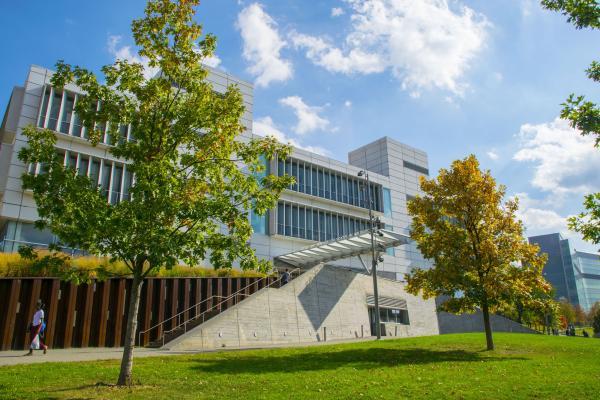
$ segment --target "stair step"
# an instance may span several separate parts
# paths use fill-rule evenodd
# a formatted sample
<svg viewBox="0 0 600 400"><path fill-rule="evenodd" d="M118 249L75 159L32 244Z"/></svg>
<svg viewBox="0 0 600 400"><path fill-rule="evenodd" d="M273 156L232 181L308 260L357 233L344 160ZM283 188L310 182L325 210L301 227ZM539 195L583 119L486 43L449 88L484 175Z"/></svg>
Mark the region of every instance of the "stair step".
<svg viewBox="0 0 600 400"><path fill-rule="evenodd" d="M192 329L211 319L230 308L236 306L241 301L255 294L256 290L251 293L245 294L237 301L233 300L222 305L220 310L212 310L204 313L202 318L195 317L187 321L184 326L179 327L168 334L164 335L164 344L186 333ZM147 344L146 347L153 348L159 348L163 346L163 338L162 336ZM277 288L282 287L276 283L270 287ZM259 291L264 288L260 288ZM214 303L215 306L218 303ZM294 279L293 277L290 281Z"/></svg>

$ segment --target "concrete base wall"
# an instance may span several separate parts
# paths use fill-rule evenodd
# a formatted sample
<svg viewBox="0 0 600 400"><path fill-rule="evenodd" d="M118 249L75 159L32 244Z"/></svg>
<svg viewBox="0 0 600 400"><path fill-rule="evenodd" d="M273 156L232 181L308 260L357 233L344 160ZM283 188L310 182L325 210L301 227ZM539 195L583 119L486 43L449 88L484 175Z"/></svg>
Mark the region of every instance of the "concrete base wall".
<svg viewBox="0 0 600 400"><path fill-rule="evenodd" d="M281 288L269 288L261 291L164 346L174 350L207 350L225 347L256 347L274 344L313 342L366 337L371 335L366 297L372 294L372 280L370 276L340 268L327 266L319 266L308 271ZM379 279L379 294L383 297L401 298L406 300L411 325L400 325L386 324L386 335L409 336L434 335L439 333L434 300L427 300L407 294L402 283L390 280Z"/></svg>
<svg viewBox="0 0 600 400"><path fill-rule="evenodd" d="M457 315L445 312L439 312L438 317L440 334L471 332L484 332L483 315L480 310L475 313L471 314L463 314ZM495 314L489 316L493 332L505 332L528 333L538 333L538 332L509 319Z"/></svg>

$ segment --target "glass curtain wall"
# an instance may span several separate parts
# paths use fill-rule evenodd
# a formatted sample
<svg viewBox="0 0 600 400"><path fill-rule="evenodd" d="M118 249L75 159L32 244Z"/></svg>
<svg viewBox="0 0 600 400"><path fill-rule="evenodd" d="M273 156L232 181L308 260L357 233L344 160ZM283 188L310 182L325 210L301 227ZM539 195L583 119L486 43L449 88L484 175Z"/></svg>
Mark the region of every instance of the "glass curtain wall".
<svg viewBox="0 0 600 400"><path fill-rule="evenodd" d="M124 200L129 200L130 196L129 192L133 182L133 177L126 164L99 158L69 150L57 148L56 150L59 158L63 160L63 165L69 168L76 170L77 174L89 177L93 185L101 187L102 193L109 203L116 204ZM28 166L29 173L44 173L44 166L37 164Z"/></svg>
<svg viewBox="0 0 600 400"><path fill-rule="evenodd" d="M353 234L366 229L368 225L368 221L350 216L288 202L280 201L277 207L277 233L280 235L318 241L326 241Z"/></svg>
<svg viewBox="0 0 600 400"><path fill-rule="evenodd" d="M38 127L45 128L68 135L77 137L88 138L87 129L82 125L82 121L74 110L79 94L65 90L56 90L50 86L45 86L38 121ZM118 140L132 140L130 126L123 125L118 127L119 136ZM94 127L103 133L101 142L105 144L111 144L111 139L106 124L99 124ZM102 104L96 104L97 109L101 108Z"/></svg>
<svg viewBox="0 0 600 400"><path fill-rule="evenodd" d="M277 172L278 176L282 176L286 174L293 176L296 182L287 188L291 190L339 202L365 208L369 208L366 199L366 194L362 188L365 183L363 179L334 171L299 160L291 158L284 160L279 159L277 165ZM380 184L370 183L371 197L374 211L384 212L384 202L382 188Z"/></svg>

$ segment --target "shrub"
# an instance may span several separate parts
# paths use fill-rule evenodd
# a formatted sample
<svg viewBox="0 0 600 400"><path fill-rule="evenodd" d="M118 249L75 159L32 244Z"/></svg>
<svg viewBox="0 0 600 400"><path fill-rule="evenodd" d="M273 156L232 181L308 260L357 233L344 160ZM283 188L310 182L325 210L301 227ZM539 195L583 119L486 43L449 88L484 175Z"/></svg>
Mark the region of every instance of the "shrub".
<svg viewBox="0 0 600 400"><path fill-rule="evenodd" d="M66 259L75 273L83 278L92 279L101 279L109 277L125 277L131 274L123 262L111 262L109 257L80 256ZM190 266L180 265L168 270L163 267L152 272L149 277L262 277L266 275L256 271L244 271L232 269L216 269L197 266ZM55 277L50 268L38 267L33 266L36 261L24 258L19 253L0 253L0 277ZM40 251L37 256L39 261L48 253Z"/></svg>

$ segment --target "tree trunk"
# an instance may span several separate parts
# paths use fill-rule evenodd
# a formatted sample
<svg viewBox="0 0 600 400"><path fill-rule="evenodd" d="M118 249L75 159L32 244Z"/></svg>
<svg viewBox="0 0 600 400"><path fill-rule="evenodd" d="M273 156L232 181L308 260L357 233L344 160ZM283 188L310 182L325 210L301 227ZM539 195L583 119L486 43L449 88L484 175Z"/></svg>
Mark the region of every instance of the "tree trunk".
<svg viewBox="0 0 600 400"><path fill-rule="evenodd" d="M487 350L494 350L494 346L490 321L489 310L487 299L488 298L484 298L482 306L483 319L486 337L487 346Z"/></svg>
<svg viewBox="0 0 600 400"><path fill-rule="evenodd" d="M124 347L119 377L117 384L120 386L131 385L132 381L133 353L137 328L137 322L140 298L143 281L139 274L134 274L130 298Z"/></svg>

